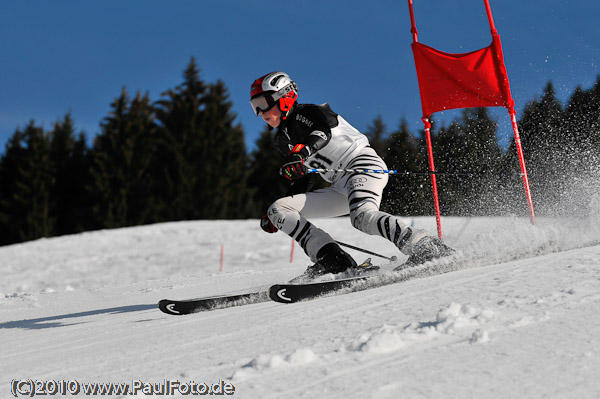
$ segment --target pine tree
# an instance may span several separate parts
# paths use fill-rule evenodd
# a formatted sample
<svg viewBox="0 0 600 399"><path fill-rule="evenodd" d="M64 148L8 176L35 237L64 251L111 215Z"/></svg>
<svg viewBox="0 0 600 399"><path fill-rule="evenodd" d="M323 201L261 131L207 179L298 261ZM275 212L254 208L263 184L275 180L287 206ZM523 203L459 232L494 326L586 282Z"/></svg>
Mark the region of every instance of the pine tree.
<svg viewBox="0 0 600 399"><path fill-rule="evenodd" d="M54 169L50 157L50 142L42 127L36 126L32 120L23 131L17 130L14 135L10 138L6 148L6 153L0 165L0 173L2 185L0 197L0 204L3 226L2 243L11 243L52 236L54 232L54 221L52 217L52 210L54 206L50 194L53 183Z"/></svg>
<svg viewBox="0 0 600 399"><path fill-rule="evenodd" d="M92 182L91 192L95 198L94 215L100 227L110 228L154 222L158 220L155 214L154 190L156 183L152 174L156 144L153 111L148 96L142 96L138 93L131 103L124 87L121 94L111 105L113 112L101 123L102 131L95 139L92 154L92 164L91 168Z"/></svg>
<svg viewBox="0 0 600 399"><path fill-rule="evenodd" d="M199 72L194 58L192 57L188 66L184 72L184 83L161 94L164 98L155 103L156 116L160 127L158 134L162 145L158 154L163 166L163 178L165 185L162 193L170 207L166 212L165 219L172 220L199 219L204 211L208 209L209 204L198 198L196 189L201 186L202 173L206 173L207 169L212 166L206 162L205 154L211 149L205 143L204 122L204 98L207 92L207 85L200 79Z"/></svg>
<svg viewBox="0 0 600 399"><path fill-rule="evenodd" d="M475 108L464 110L463 115L463 124L465 125L466 145L464 169L467 174L463 187L467 187L466 198L461 210L463 214L494 214L500 212L503 208L503 203L499 199L502 191L500 174L503 152L499 145L497 135L497 122L490 117L488 108Z"/></svg>
<svg viewBox="0 0 600 399"><path fill-rule="evenodd" d="M597 95L599 90L597 81L596 87L589 90L585 90L578 86L567 102L564 112L565 127L563 131L562 144L562 151L566 150L576 156L581 156L591 149L594 135L598 128L600 113L600 100Z"/></svg>
<svg viewBox="0 0 600 399"><path fill-rule="evenodd" d="M441 213L447 215L455 215L463 202L463 197L464 191L461 190L461 185L465 177L464 175L458 175L466 172L462 167L462 159L464 159L465 139L459 120L453 120L449 127L442 126L436 134L432 134L432 143L436 172L442 172L436 175L440 208Z"/></svg>
<svg viewBox="0 0 600 399"><path fill-rule="evenodd" d="M368 126L367 130L364 134L368 137L370 146L382 157L386 157L385 156L387 152L386 137L387 133L387 128L380 114L373 122L373 124Z"/></svg>
<svg viewBox="0 0 600 399"><path fill-rule="evenodd" d="M560 191L554 195L556 199L552 205L547 208L554 214L562 214L570 216L588 217L590 204L597 195L596 185L589 182L589 176L598 176L600 160L599 152L600 126L600 76L594 86L586 91L578 86L568 101L564 111L564 121L562 131L563 138L559 150L559 155L554 157L554 180L560 182Z"/></svg>
<svg viewBox="0 0 600 399"><path fill-rule="evenodd" d="M204 166L197 172L200 176L196 190L197 196L201 203L205 204L200 210L200 215L203 219L224 218L244 218L249 216L251 204L247 201L248 196L246 181L248 173L249 161L246 151L244 132L240 124L234 125L236 115L231 111L232 103L228 101L229 95L223 81L219 81L215 84L209 85L207 94L203 99L204 109L203 124L204 140L200 149L203 154L200 160Z"/></svg>
<svg viewBox="0 0 600 399"><path fill-rule="evenodd" d="M563 182L558 177L557 172L566 166L565 161L569 162L569 158L565 158L565 150L569 145L565 134L564 119L564 113L551 82L547 83L541 100L535 99L526 105L519 123L521 139L535 208L540 215L545 213L559 200L558 196L562 190ZM508 150L504 170L508 172L506 176L511 176L514 183L516 195L513 200L518 204L522 203L524 198L519 164L515 147L514 140ZM516 204L515 208L524 208Z"/></svg>
<svg viewBox="0 0 600 399"><path fill-rule="evenodd" d="M407 121L403 118L400 123L399 129L391 134L385 141L385 155L384 160L389 169L397 170L399 174L390 176L384 195L381 207L382 210L390 213L404 215L411 215L427 213L431 202L426 188L429 177L422 173L427 170L425 160L419 150L418 141L409 130Z"/></svg>
<svg viewBox="0 0 600 399"><path fill-rule="evenodd" d="M87 189L90 184L88 151L84 134L80 132L79 137L75 137L75 126L70 114L66 114L63 120L56 122L53 129L50 133L50 159L54 166L55 178L51 193L52 201L55 206L52 212L56 221L55 232L59 235L80 232L93 227L91 215L91 199L88 195Z"/></svg>
<svg viewBox="0 0 600 399"><path fill-rule="evenodd" d="M448 128L441 128L434 144L434 154L436 165L436 169L445 174L438 175L440 180L439 189L441 199L440 208L447 214L469 215L485 213L489 204L483 200L487 193L497 191L497 185L495 176L499 173L499 163L502 153L496 137L497 123L490 118L487 108L469 108L462 111L461 118L453 121Z"/></svg>
<svg viewBox="0 0 600 399"><path fill-rule="evenodd" d="M23 132L18 128L7 142L4 154L0 160L0 245L9 244L20 241L18 232L21 222L22 211L18 210L14 198L17 183L20 173L20 165L26 157L26 151Z"/></svg>
<svg viewBox="0 0 600 399"><path fill-rule="evenodd" d="M279 174L279 170L282 164L282 158L274 144L273 132L267 127L264 128L256 142L256 148L250 153L250 168L247 181L248 187L253 190L251 197L254 211L252 217L262 217L266 212L268 208L275 200L284 196L287 189L287 184Z"/></svg>
<svg viewBox="0 0 600 399"><path fill-rule="evenodd" d="M173 211L172 218L177 219L204 219L246 217L250 214L245 181L247 175L248 163L243 130L240 125L234 125L236 116L231 112L232 104L228 99L229 95L223 81L207 85L199 77L199 71L193 58L184 73L184 83L162 95L167 98L156 102L157 116L162 127L160 133L163 141L166 145L161 156L164 162Z"/></svg>
<svg viewBox="0 0 600 399"><path fill-rule="evenodd" d="M593 87L590 91L591 95L590 101L591 105L592 113L589 120L590 126L590 157L589 162L598 165L598 154L600 154L600 75L599 75Z"/></svg>

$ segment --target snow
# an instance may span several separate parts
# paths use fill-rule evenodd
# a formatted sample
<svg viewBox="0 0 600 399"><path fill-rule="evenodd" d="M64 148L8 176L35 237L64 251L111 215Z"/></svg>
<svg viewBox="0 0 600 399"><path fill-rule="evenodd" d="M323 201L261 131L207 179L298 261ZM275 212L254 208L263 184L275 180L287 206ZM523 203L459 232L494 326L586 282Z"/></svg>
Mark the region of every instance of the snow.
<svg viewBox="0 0 600 399"><path fill-rule="evenodd" d="M239 292L286 281L299 273L310 263L297 245L290 264L291 239L281 233L269 235L261 231L256 220L232 221L191 221L91 232L0 247L0 397L10 397L13 379L160 384L172 380L202 384L231 384L235 389L232 396L243 398L442 398L600 398L600 233L598 220L541 220L534 226L522 218L442 218L445 238L466 259L461 270L411 280L378 288L289 305L268 302L183 316L163 315L155 305L162 298L183 299ZM314 221L341 241L405 260L388 241L354 231L346 218ZM416 226L436 231L433 218L406 219ZM138 390L135 395L114 395L109 397L152 397ZM221 245L224 250L223 271L219 273ZM360 262L367 256L350 250ZM384 269L394 267L383 261Z"/></svg>

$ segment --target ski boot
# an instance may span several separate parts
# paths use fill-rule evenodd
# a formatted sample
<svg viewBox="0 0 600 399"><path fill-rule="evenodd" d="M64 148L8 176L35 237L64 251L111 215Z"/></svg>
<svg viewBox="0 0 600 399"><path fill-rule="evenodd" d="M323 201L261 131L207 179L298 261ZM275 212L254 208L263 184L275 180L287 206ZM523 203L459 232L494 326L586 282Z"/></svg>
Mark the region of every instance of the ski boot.
<svg viewBox="0 0 600 399"><path fill-rule="evenodd" d="M358 266L351 256L341 249L341 248L336 242L327 244L320 249L317 254L317 262L313 265L309 266L303 274L291 280L292 283L298 283L310 281L327 274L336 274L344 272L348 272L349 276L353 276L358 275L361 270L373 270L379 267L371 265L368 261Z"/></svg>
<svg viewBox="0 0 600 399"><path fill-rule="evenodd" d="M451 255L456 251L445 244L439 238L429 235L425 230L411 229L407 234L410 234L409 239L405 239L405 244L399 249L404 253L410 256L407 261L400 266L394 269L396 271L401 270L407 267L412 267L439 258Z"/></svg>

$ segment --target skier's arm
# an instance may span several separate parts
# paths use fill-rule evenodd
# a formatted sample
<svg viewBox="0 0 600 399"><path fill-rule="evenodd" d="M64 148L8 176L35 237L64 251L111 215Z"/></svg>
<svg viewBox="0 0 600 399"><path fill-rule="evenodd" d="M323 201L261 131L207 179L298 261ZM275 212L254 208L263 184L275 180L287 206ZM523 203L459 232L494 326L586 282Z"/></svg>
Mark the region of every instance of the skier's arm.
<svg viewBox="0 0 600 399"><path fill-rule="evenodd" d="M332 136L330 124L324 112L318 106L310 106L303 109L295 116L295 122L299 125L299 129L303 132L302 136L289 152L285 162L281 169L281 175L290 180L302 179L306 173L306 167L305 163L306 159L327 145L331 139Z"/></svg>
<svg viewBox="0 0 600 399"><path fill-rule="evenodd" d="M327 145L331 139L332 135L331 131L330 122L325 114L317 107L303 109L303 113L300 117L300 124L304 124L309 132L303 144L307 147L311 155L318 151Z"/></svg>
<svg viewBox="0 0 600 399"><path fill-rule="evenodd" d="M326 129L318 130L313 130L308 137L305 144L309 149L311 154L313 154L321 149L326 146L329 142L331 138L331 130L327 125Z"/></svg>

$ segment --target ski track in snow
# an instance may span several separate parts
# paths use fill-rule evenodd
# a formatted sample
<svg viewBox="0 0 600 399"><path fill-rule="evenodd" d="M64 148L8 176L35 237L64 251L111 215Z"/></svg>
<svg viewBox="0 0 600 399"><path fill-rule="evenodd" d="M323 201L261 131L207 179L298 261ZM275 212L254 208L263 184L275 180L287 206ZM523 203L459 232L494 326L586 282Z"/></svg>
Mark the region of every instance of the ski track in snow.
<svg viewBox="0 0 600 399"><path fill-rule="evenodd" d="M284 281L300 273L310 263L299 247L295 248L294 261L290 263L290 238L282 234L266 235L259 230L258 221L205 221L170 223L80 234L0 247L0 332L2 336L0 397L9 397L12 378L71 379L87 382L160 382L167 379L213 383L222 378L236 386L235 398L317 397L340 398L469 398L600 398L597 374L600 369L600 233L595 220L573 222L542 220L532 227L527 220L514 218L443 219L446 242L459 249L462 262L441 262L435 267L451 273L434 274L428 265L407 272L421 277L391 285L289 305L269 302L176 317L160 313L155 304L161 298L182 299L239 292ZM396 254L392 245L379 237L367 237L353 230L346 219L316 220L337 239L389 255ZM435 232L435 221L428 217L407 220ZM220 245L224 245L224 271L219 273ZM349 250L358 261L366 256ZM395 266L383 264L385 271Z"/></svg>

